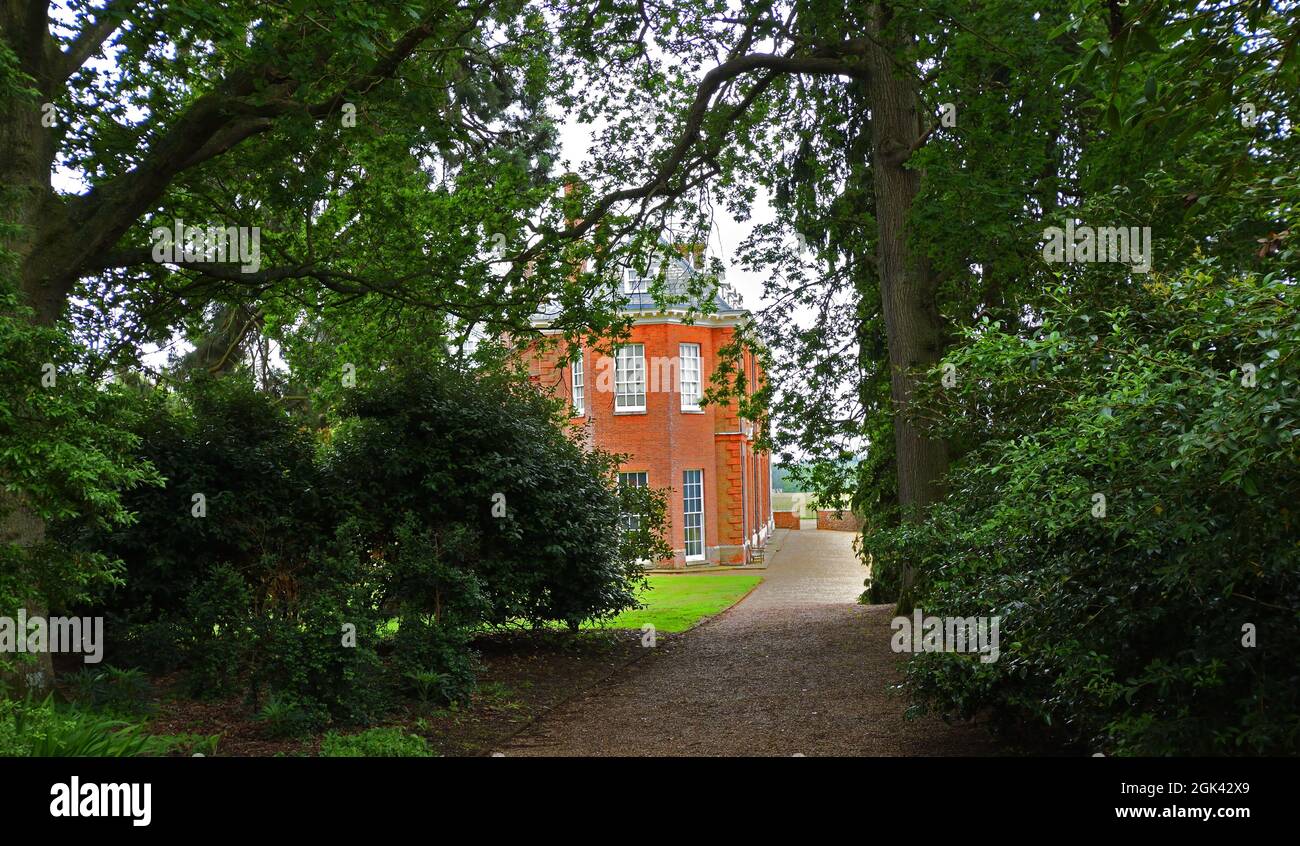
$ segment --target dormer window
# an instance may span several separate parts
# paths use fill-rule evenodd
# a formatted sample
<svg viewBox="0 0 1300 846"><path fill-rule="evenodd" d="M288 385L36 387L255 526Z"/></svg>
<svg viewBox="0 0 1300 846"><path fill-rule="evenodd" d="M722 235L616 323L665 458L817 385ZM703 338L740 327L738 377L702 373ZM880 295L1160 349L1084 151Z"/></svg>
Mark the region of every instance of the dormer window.
<svg viewBox="0 0 1300 846"><path fill-rule="evenodd" d="M634 269L629 267L624 269L623 274L623 287L624 293L631 294L642 294L646 292L648 280Z"/></svg>

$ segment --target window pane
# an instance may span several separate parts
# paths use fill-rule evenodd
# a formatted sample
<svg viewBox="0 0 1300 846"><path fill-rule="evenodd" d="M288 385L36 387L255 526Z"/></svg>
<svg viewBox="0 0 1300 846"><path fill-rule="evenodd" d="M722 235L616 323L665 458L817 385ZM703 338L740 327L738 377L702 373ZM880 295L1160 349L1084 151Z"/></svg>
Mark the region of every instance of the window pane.
<svg viewBox="0 0 1300 846"><path fill-rule="evenodd" d="M643 276L634 268L624 268L624 291L627 293L644 293L648 280Z"/></svg>
<svg viewBox="0 0 1300 846"><path fill-rule="evenodd" d="M699 409L702 396L701 377L701 352L699 344L681 344L679 356L680 364L681 394L681 405L683 409L692 410Z"/></svg>
<svg viewBox="0 0 1300 846"><path fill-rule="evenodd" d="M703 491L702 470L685 470L683 480L685 556L690 560L704 557L703 516Z"/></svg>
<svg viewBox="0 0 1300 846"><path fill-rule="evenodd" d="M648 473L644 471L638 472L618 472L618 482L620 486L626 487L643 488L648 487ZM622 525L625 531L630 532L639 530L641 526L641 514L623 514L622 519Z"/></svg>
<svg viewBox="0 0 1300 846"><path fill-rule="evenodd" d="M584 356L583 351L579 349L577 357L573 364L572 382L573 392L573 415L583 415L585 411L585 385Z"/></svg>
<svg viewBox="0 0 1300 846"><path fill-rule="evenodd" d="M645 377L644 344L630 344L619 348L616 355L615 380L615 410L644 410L646 402L645 393Z"/></svg>
<svg viewBox="0 0 1300 846"><path fill-rule="evenodd" d="M620 486L636 487L638 488L647 487L647 481L648 473L644 471L638 472L618 472L618 479Z"/></svg>

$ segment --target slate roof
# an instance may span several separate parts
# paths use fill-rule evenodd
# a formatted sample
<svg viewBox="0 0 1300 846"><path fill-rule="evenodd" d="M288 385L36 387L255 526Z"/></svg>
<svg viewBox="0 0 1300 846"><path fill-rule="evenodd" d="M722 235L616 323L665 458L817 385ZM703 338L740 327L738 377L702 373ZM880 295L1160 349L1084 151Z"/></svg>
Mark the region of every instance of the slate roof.
<svg viewBox="0 0 1300 846"><path fill-rule="evenodd" d="M691 279L702 274L682 256L672 252L667 256L668 266L664 272L663 283L670 293L676 291L682 294L681 299L667 299L663 302L657 302L652 292L627 292L623 280L619 282L619 296L625 301L621 311L655 313L667 310L688 310L705 311L697 298L685 294ZM723 316L747 314L738 294L729 286L724 283L711 286L711 308L706 310L710 313ZM533 316L534 322L546 322L559 314L558 307L544 308ZM657 274L649 274L646 283L647 289L654 283Z"/></svg>

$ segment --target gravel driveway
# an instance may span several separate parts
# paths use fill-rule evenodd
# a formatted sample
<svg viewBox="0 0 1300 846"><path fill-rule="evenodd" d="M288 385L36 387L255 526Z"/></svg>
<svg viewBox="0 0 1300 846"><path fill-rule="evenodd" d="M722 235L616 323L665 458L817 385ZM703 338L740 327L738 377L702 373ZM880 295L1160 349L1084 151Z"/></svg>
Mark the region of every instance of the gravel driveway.
<svg viewBox="0 0 1300 846"><path fill-rule="evenodd" d="M508 756L691 755L977 755L995 752L981 731L969 726L949 726L938 720L904 720L905 700L889 688L898 680L899 658L889 649L891 606L858 606L865 571L852 552L852 532L780 530L775 537L764 582L742 602L698 628L661 644L644 658L533 724L501 750Z"/></svg>

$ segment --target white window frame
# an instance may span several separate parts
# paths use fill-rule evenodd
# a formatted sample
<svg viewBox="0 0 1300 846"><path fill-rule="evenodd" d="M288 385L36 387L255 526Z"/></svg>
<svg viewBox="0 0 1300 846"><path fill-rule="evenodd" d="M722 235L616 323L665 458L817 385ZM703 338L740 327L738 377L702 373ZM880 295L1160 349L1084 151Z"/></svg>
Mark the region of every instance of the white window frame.
<svg viewBox="0 0 1300 846"><path fill-rule="evenodd" d="M645 293L647 289L647 278L639 274L635 268L629 267L625 267L623 274L623 287L624 293L631 294L636 294Z"/></svg>
<svg viewBox="0 0 1300 846"><path fill-rule="evenodd" d="M618 483L620 487L628 486L638 488L648 488L648 471L618 471ZM642 514L622 515L624 532L631 532L639 530L641 526Z"/></svg>
<svg viewBox="0 0 1300 846"><path fill-rule="evenodd" d="M681 343L679 346L681 411L692 412L701 411L702 389L702 349L699 343Z"/></svg>
<svg viewBox="0 0 1300 846"><path fill-rule="evenodd" d="M704 484L703 469L683 471L683 512L684 552L686 561L704 561L706 556L704 520ZM697 554L691 551L695 544L699 545ZM692 539L692 529L698 533L698 538ZM691 510L693 504L699 510Z"/></svg>
<svg viewBox="0 0 1300 846"><path fill-rule="evenodd" d="M585 360L583 348L579 347L576 359L572 365L572 416L585 416Z"/></svg>
<svg viewBox="0 0 1300 846"><path fill-rule="evenodd" d="M646 389L645 344L624 344L615 351L615 412L646 412Z"/></svg>

